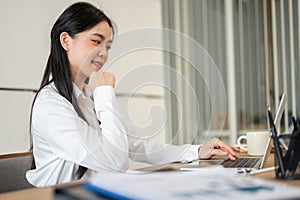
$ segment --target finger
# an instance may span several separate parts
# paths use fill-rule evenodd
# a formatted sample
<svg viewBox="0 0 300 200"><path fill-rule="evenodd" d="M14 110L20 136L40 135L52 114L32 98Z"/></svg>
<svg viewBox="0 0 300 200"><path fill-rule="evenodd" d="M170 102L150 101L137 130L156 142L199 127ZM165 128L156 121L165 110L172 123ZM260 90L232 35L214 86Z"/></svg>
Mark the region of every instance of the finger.
<svg viewBox="0 0 300 200"><path fill-rule="evenodd" d="M230 154L235 156L236 158L237 156L237 154L233 148L222 141L219 140L218 142L220 147L223 151L226 151Z"/></svg>
<svg viewBox="0 0 300 200"><path fill-rule="evenodd" d="M103 71L101 70L94 72L91 73L89 78L88 87L91 92L93 92L96 87L97 87L98 83L98 82L103 74Z"/></svg>
<svg viewBox="0 0 300 200"><path fill-rule="evenodd" d="M213 149L211 152L210 158L211 157L215 155L223 156L228 155L228 152L226 151L221 150L223 149Z"/></svg>
<svg viewBox="0 0 300 200"><path fill-rule="evenodd" d="M102 70L97 70L99 71L93 71L90 75L90 79L93 79L97 80L102 76L103 72Z"/></svg>
<svg viewBox="0 0 300 200"><path fill-rule="evenodd" d="M238 158L238 154L232 151L227 151L229 150L225 148L221 148L222 151L227 153L227 156L232 160L236 160L234 159Z"/></svg>
<svg viewBox="0 0 300 200"><path fill-rule="evenodd" d="M101 78L100 83L99 81L99 85L109 85L113 87L115 87L115 78L113 74L111 73L104 72L102 77Z"/></svg>
<svg viewBox="0 0 300 200"><path fill-rule="evenodd" d="M237 157L231 154L228 154L229 159L232 160L236 160Z"/></svg>
<svg viewBox="0 0 300 200"><path fill-rule="evenodd" d="M236 152L240 152L240 149L236 147L231 146L232 149Z"/></svg>
<svg viewBox="0 0 300 200"><path fill-rule="evenodd" d="M231 158L229 159L234 159L238 157L238 154L235 152L239 152L239 149L235 148L233 148L217 138L213 138L216 140L214 140L215 142L214 147L222 149L222 150L227 152L229 157Z"/></svg>
<svg viewBox="0 0 300 200"><path fill-rule="evenodd" d="M228 156L230 160L236 160L236 157L233 155L229 153L228 152L221 149L214 149L212 152L213 155L211 156L215 155L226 156L227 155Z"/></svg>
<svg viewBox="0 0 300 200"><path fill-rule="evenodd" d="M97 70L99 71L94 72L96 76L100 78L104 72L102 71L104 70Z"/></svg>

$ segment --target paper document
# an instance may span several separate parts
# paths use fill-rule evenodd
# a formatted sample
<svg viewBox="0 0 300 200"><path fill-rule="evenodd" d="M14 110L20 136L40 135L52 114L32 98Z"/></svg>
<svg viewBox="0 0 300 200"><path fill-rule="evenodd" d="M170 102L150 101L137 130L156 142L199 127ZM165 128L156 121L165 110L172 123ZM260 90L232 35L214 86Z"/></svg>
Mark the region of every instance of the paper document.
<svg viewBox="0 0 300 200"><path fill-rule="evenodd" d="M97 174L91 178L91 181L85 185L85 187L115 199L162 199L166 200L170 199L214 199L252 199L285 199L297 197L300 197L300 189L295 187L290 186L276 182L272 182L252 177L240 176L227 171L223 168L208 168L203 170L186 172L182 171L157 172L138 174L123 173Z"/></svg>

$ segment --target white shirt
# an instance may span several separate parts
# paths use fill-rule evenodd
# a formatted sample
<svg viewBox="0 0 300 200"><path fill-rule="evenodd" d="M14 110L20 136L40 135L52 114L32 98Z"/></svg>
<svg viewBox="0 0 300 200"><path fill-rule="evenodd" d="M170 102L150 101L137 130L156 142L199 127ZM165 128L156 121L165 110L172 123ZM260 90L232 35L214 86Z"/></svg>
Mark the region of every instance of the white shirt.
<svg viewBox="0 0 300 200"><path fill-rule="evenodd" d="M198 145L187 145L178 146L154 143L146 139L139 138L137 131L133 129L129 122L124 119L119 111L113 87L109 86L101 86L96 88L93 94L94 102L90 97L86 97L73 83L74 90L74 94L85 120L80 117L71 103L57 92L53 82L40 91L33 106L32 119L33 154L35 159L36 169L27 171L26 176L28 181L33 185L39 187L68 182L78 179L78 169L80 165L85 167L96 173L104 173L108 171L124 171L128 170L129 158L135 161L153 164L162 164L177 161L198 159Z"/></svg>

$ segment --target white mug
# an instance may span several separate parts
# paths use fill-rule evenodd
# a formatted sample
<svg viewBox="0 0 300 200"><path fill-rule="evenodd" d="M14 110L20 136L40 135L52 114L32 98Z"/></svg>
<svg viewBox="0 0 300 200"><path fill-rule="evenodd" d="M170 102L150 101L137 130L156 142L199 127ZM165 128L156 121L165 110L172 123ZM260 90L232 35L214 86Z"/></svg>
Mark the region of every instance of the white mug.
<svg viewBox="0 0 300 200"><path fill-rule="evenodd" d="M255 155L253 156L263 155L268 142L269 136L270 138L270 133L266 131L261 132L257 131L255 132L249 132L245 135L241 136L237 139L237 143L240 148L241 149L246 150L248 153L248 155ZM241 142L243 139L246 140L247 147L244 147L244 146Z"/></svg>

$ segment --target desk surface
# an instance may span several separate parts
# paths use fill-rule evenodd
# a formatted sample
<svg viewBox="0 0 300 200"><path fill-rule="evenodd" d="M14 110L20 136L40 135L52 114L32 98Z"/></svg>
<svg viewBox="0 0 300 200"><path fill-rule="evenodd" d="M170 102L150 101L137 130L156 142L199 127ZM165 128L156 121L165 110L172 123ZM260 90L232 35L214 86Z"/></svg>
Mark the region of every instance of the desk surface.
<svg viewBox="0 0 300 200"><path fill-rule="evenodd" d="M67 186L84 183L86 181L82 180L78 180L80 181L75 181L71 183L63 184L52 187L36 188L23 190L12 192L1 194L0 195L0 199L3 200L18 200L29 199L33 200L37 199L41 199L42 196L44 200L53 200L54 198L54 192L55 188L65 187ZM253 175L253 177L257 177L265 179L272 181L280 182L284 184L292 185L293 186L300 187L300 180L283 180L277 179L276 180L274 171L269 171L271 172L267 172ZM266 166L267 167L272 166L273 162L274 156L271 155L267 161ZM173 165L181 165L177 163ZM152 168L147 168L150 169Z"/></svg>

